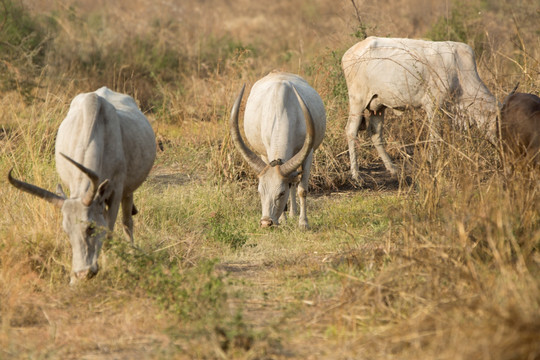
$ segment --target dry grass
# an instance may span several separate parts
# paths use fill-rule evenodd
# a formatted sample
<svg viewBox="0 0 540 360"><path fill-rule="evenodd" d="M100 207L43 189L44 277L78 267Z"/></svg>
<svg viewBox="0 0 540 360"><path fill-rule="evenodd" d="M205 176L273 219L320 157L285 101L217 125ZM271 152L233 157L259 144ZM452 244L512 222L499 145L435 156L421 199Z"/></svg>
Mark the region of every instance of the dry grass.
<svg viewBox="0 0 540 360"><path fill-rule="evenodd" d="M2 88L0 138L0 248L0 358L52 358L125 359L131 358L230 359L534 359L539 358L540 308L540 173L512 159L500 159L496 150L475 133L446 128L438 145L425 144L424 113L387 114L385 133L390 154L403 169L399 181L387 178L367 137L358 139L360 166L367 180L362 188L350 180L344 132L348 104L339 62L342 53L362 34L401 37L425 37L442 16L448 25L437 35L461 34L477 50L480 75L499 100L519 80L521 91L538 93L540 48L537 5L528 1L450 2L393 0L387 4L352 1L301 0L223 3L215 0L159 3L139 0L132 1L22 2L45 29L44 58L31 64L5 57L0 65L13 86ZM4 177L12 166L19 177L51 190L58 180L53 161L54 135L74 95L104 85L133 95L148 114L162 148L149 179L134 196L140 213L135 220L136 250L116 239L105 244L100 261L103 269L94 280L72 289L67 286L72 253L61 227L61 215L48 204L9 187ZM260 213L254 176L231 145L226 125L231 106L243 82L249 87L274 67L301 74L321 93L328 114L326 139L315 155L308 208L312 231L299 231L294 220L268 232L256 227ZM453 16L453 9L467 9L465 16ZM22 41L13 48L22 54L27 44Z"/></svg>

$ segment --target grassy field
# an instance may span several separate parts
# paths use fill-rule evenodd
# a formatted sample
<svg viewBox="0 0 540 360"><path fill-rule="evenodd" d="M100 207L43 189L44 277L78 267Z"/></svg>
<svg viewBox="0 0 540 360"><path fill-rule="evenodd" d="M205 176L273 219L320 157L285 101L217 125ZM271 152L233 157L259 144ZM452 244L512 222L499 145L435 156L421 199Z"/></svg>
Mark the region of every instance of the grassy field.
<svg viewBox="0 0 540 360"><path fill-rule="evenodd" d="M350 177L344 130L348 114L347 91L339 63L344 51L367 35L455 40L468 43L476 50L479 75L499 100L519 81L520 91L538 94L540 87L540 3L528 1L466 1L394 0L374 5L355 0L195 1L6 1L0 2L0 302L0 359L491 359L540 359L540 172L512 159L502 159L480 134L447 128L435 151L425 144L424 113L388 114L385 131L389 152L401 169L398 180L388 176L366 136L360 133L358 145L363 186L354 183ZM54 138L74 95L104 86L133 95L149 118L158 138L158 156L148 179L134 195L139 214L134 219L135 249L124 241L119 227L100 255L101 272L93 279L70 288L71 248L61 225L61 214L48 203L17 190L7 183L7 172L13 167L15 176L52 191L59 181L54 162ZM259 229L260 205L255 178L231 144L227 127L231 106L242 84L251 85L274 68L300 74L322 95L328 118L326 138L315 156L308 200L309 231L300 231L294 218L276 229Z"/></svg>

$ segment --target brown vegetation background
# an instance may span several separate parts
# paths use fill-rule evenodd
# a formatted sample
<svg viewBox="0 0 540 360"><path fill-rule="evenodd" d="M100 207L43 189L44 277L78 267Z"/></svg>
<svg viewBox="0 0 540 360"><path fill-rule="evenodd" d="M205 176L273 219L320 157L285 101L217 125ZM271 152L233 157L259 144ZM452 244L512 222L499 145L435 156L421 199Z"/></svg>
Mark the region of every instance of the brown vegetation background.
<svg viewBox="0 0 540 360"><path fill-rule="evenodd" d="M348 113L347 92L340 65L341 55L352 45L369 35L462 41L474 47L481 78L500 101L520 81L520 91L538 94L540 87L540 3L536 0L407 1L313 0L189 0L77 0L0 0L0 281L0 358L125 359L137 358L226 359L538 359L540 326L540 174L515 160L502 158L478 133L447 128L431 162L424 141L423 112L386 116L385 133L389 152L402 169L400 179L389 179L367 137L360 133L358 143L361 172L367 182L361 186L350 179L344 131ZM58 180L54 165L54 137L74 95L104 86L133 95L148 116L157 135L160 151L149 179L135 195L140 214L135 220L136 249L128 248L117 233L104 247L98 277L74 289L67 286L72 251L61 227L61 216L45 203L14 190L4 178L11 167L17 176L51 190ZM260 213L254 176L229 141L227 123L233 101L244 82L248 87L274 68L300 74L322 95L329 121L324 142L315 155L308 206L312 231L299 232L294 219L280 228L264 233L256 226Z"/></svg>

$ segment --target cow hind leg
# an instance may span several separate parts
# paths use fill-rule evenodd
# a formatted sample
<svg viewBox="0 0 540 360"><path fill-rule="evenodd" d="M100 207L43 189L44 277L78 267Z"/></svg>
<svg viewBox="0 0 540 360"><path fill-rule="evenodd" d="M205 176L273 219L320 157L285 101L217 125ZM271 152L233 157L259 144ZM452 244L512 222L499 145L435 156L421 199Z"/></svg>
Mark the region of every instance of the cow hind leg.
<svg viewBox="0 0 540 360"><path fill-rule="evenodd" d="M138 212L133 203L133 195L129 194L122 199L122 218L123 230L126 238L132 245L134 244L133 233L133 222L132 215Z"/></svg>
<svg viewBox="0 0 540 360"><path fill-rule="evenodd" d="M360 178L357 158L356 145L356 140L360 129L362 124L366 125L365 124L365 119L360 109L354 109L356 110L351 109L346 127L346 136L348 144L350 163L351 170L351 174L354 180L358 182L362 182L362 179Z"/></svg>
<svg viewBox="0 0 540 360"><path fill-rule="evenodd" d="M384 108L374 112L370 110L369 127L370 125L371 138L372 142L384 164L387 170L393 175L397 175L397 168L393 163L390 157L386 151L384 145L383 134L384 112Z"/></svg>

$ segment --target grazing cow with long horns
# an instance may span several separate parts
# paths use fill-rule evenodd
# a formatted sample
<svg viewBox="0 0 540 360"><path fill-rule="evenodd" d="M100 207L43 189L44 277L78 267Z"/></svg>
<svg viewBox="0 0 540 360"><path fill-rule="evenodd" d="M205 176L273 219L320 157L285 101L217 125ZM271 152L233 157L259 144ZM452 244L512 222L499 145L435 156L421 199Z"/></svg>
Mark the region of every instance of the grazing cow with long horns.
<svg viewBox="0 0 540 360"><path fill-rule="evenodd" d="M272 72L253 85L246 104L244 119L245 136L254 151L250 150L244 142L239 132L238 119L240 105L245 87L243 87L232 109L230 121L230 130L232 139L239 152L258 175L259 181L258 187L262 204L262 217L259 225L266 227L279 224L279 218L284 219L287 200L291 197L291 215L296 212L296 201L294 192L289 189L298 184L297 191L300 203L299 226L305 229L309 228L306 210L306 199L311 165L314 151L321 143L324 137L326 126L326 116L323 103L317 92L303 79L297 75L279 72Z"/></svg>
<svg viewBox="0 0 540 360"><path fill-rule="evenodd" d="M349 116L346 131L353 179L360 180L355 142L359 130L369 129L372 141L387 170L396 175L397 170L385 149L382 133L385 108L389 108L399 111L409 108L423 108L431 121L437 109L453 105L459 110L470 115L473 124L488 131L490 138L495 139L495 120L497 112L497 102L480 78L477 72L474 53L471 47L463 43L447 41L441 42L410 39L369 37L349 48L342 58L342 66L347 84L349 97ZM363 115L366 110L370 113L368 119ZM431 137L435 132L431 128Z"/></svg>
<svg viewBox="0 0 540 360"><path fill-rule="evenodd" d="M150 124L131 97L103 87L94 92L79 94L72 100L67 116L60 125L57 135L55 153L57 171L62 181L69 187L70 197L66 196L59 184L57 194L13 178L10 171L8 175L9 182L19 189L49 201L61 209L63 216L63 229L68 235L72 248L72 263L71 284L80 279L93 277L98 271L98 258L103 240L108 230L112 232L121 204L122 208L122 221L125 233L133 245L133 225L132 216L138 212L133 203L133 193L143 182L152 168L156 153L155 136Z"/></svg>

